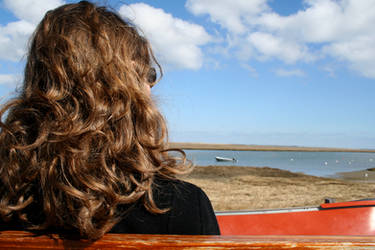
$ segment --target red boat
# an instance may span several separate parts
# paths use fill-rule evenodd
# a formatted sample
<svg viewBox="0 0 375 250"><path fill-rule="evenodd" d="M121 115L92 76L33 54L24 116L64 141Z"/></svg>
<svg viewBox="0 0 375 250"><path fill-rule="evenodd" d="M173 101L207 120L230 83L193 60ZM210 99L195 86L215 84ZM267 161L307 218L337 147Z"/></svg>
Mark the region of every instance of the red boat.
<svg viewBox="0 0 375 250"><path fill-rule="evenodd" d="M216 212L222 235L362 235L375 235L375 199L335 203L326 203L322 204L318 207L310 207L283 209L245 211Z"/></svg>

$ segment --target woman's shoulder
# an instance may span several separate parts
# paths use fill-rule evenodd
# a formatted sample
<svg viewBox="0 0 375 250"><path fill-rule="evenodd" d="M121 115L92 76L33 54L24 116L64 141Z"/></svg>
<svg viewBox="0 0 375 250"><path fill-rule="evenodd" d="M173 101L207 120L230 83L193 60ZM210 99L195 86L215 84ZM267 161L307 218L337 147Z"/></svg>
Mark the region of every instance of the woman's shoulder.
<svg viewBox="0 0 375 250"><path fill-rule="evenodd" d="M120 223L119 223L110 231L116 233L135 233L174 234L196 235L201 234L220 234L218 226L214 212L210 202L207 196L202 189L195 185L181 180L171 179L156 178L153 185L153 199L159 208L169 210L165 213L161 214L153 214L149 212L139 203L128 211Z"/></svg>
<svg viewBox="0 0 375 250"><path fill-rule="evenodd" d="M188 196L202 195L206 196L203 190L199 187L189 182L184 181L179 179L165 179L159 178L155 180L154 185L154 191L166 193L179 195L179 197Z"/></svg>
<svg viewBox="0 0 375 250"><path fill-rule="evenodd" d="M180 208L182 205L184 209L185 208L190 207L201 208L201 207L213 210L209 199L205 192L199 187L192 183L177 179L168 180L165 179L155 180L154 195L157 200L162 201L166 199L172 202L171 208Z"/></svg>
<svg viewBox="0 0 375 250"><path fill-rule="evenodd" d="M220 234L215 214L209 199L203 190L199 187L191 183L180 180L160 180L155 184L160 187L159 191L167 193L171 199L171 203L169 219L169 232L175 234ZM158 187L154 190L158 193Z"/></svg>

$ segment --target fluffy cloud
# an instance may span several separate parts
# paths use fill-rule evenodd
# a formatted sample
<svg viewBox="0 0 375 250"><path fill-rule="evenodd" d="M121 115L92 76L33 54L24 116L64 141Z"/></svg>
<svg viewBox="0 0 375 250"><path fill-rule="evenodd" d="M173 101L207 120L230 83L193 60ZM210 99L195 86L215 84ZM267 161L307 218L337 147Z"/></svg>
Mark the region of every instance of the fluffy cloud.
<svg viewBox="0 0 375 250"><path fill-rule="evenodd" d="M163 63L170 67L194 69L199 69L203 63L203 55L199 46L206 44L212 39L202 26L190 23L174 17L170 14L161 9L155 8L143 3L136 3L138 4L125 5L120 8L119 13L125 18L132 20L140 29L150 41L158 57Z"/></svg>
<svg viewBox="0 0 375 250"><path fill-rule="evenodd" d="M310 46L319 46L322 48L318 52L322 56L330 56L336 59L346 62L350 67L366 77L375 78L375 50L374 46L375 42L375 35L373 35L373 29L372 24L375 23L375 1L351 0L342 1L322 0L307 0L308 7L304 10L292 15L285 17L277 16L277 24L266 19L276 19L268 14L265 14L259 22L264 30L270 31L278 37L292 39L301 45Z"/></svg>
<svg viewBox="0 0 375 250"><path fill-rule="evenodd" d="M35 24L39 23L46 11L47 11L63 4L64 4L64 1L58 0L4 0L5 6L13 12L18 18L29 22Z"/></svg>
<svg viewBox="0 0 375 250"><path fill-rule="evenodd" d="M247 40L248 44L254 47L258 53L260 58L268 59L274 57L282 60L288 63L293 63L300 60L306 60L310 57L312 57L303 46L293 41L286 40L282 37L278 37L269 33L255 32L248 35Z"/></svg>
<svg viewBox="0 0 375 250"><path fill-rule="evenodd" d="M240 51L240 59L249 59L250 57L262 60L276 58L287 63L293 63L299 61L313 61L328 56L347 63L350 67L366 77L375 78L375 53L374 48L375 38L372 25L375 21L375 1L363 0L305 0L305 8L293 14L286 16L282 16L270 9L265 1L258 0L254 1L236 0L187 0L186 8L196 15L208 14L213 22L217 23L228 32L228 37L237 42L233 47ZM244 58L244 54L249 55Z"/></svg>
<svg viewBox="0 0 375 250"><path fill-rule="evenodd" d="M62 1L56 0L41 0L37 1L33 0L4 0L4 4L14 15L20 19L19 21L11 22L4 26L0 26L0 59L15 61L19 60L26 54L27 41L34 30L36 25L41 19L47 10L54 8L63 3Z"/></svg>
<svg viewBox="0 0 375 250"><path fill-rule="evenodd" d="M20 75L4 74L0 74L0 85L9 85L14 86L20 83L22 78Z"/></svg>
<svg viewBox="0 0 375 250"><path fill-rule="evenodd" d="M375 64L374 60L375 56L375 35L369 35L367 36L357 37L349 40L338 42L333 43L324 47L323 50L329 55L344 61L348 62L351 68L361 73L364 77L375 78Z"/></svg>
<svg viewBox="0 0 375 250"><path fill-rule="evenodd" d="M12 61L16 61L20 60L23 55L25 55L26 49L26 45L29 37L33 31L35 27L30 23L26 21L22 20L20 21L8 23L5 27L0 26L0 59L10 60Z"/></svg>
<svg viewBox="0 0 375 250"><path fill-rule="evenodd" d="M351 0L343 0L339 1L327 0L306 0L307 8L289 16L281 16L273 12L267 13L263 13L257 21L260 29L276 33L281 36L288 36L296 40L309 43L322 43L340 41L349 39L355 36L371 33L372 25L375 21L375 1Z"/></svg>
<svg viewBox="0 0 375 250"><path fill-rule="evenodd" d="M245 32L247 28L246 25L264 11L269 10L265 0L251 0L253 1L245 0L188 0L185 5L192 13L196 15L209 14L212 21L218 23L225 28L237 33L241 33ZM243 22L244 19L247 22Z"/></svg>

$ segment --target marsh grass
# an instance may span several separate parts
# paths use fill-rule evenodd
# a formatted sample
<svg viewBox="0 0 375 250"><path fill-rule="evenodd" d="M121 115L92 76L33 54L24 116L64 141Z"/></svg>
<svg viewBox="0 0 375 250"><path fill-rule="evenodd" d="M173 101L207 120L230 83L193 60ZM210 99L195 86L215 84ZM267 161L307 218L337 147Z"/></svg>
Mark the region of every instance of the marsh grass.
<svg viewBox="0 0 375 250"><path fill-rule="evenodd" d="M212 166L205 167L196 167L190 175L184 177L183 179L197 185L203 189L209 197L216 211L235 210L244 210L296 207L309 206L318 206L323 203L325 198L333 198L338 202L375 197L375 172L372 176L367 175L367 179L362 179L363 171L353 173L351 177L349 173L337 176L340 178L326 178L307 175L300 173L295 173L284 170L266 167Z"/></svg>

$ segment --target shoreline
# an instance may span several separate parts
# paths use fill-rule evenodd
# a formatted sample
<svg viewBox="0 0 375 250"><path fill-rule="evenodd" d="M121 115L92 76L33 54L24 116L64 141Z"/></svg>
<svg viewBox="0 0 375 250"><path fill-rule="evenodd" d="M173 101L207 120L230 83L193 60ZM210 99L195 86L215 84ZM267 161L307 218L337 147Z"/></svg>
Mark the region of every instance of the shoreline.
<svg viewBox="0 0 375 250"><path fill-rule="evenodd" d="M375 149L361 149L341 148L319 147L288 146L266 145L255 145L233 144L220 144L206 143L202 143L170 142L169 145L170 148L180 148L188 150L222 150L245 151L294 151L317 152L358 152L375 153Z"/></svg>
<svg viewBox="0 0 375 250"><path fill-rule="evenodd" d="M351 181L363 183L374 182L375 184L375 171L371 169L368 169L364 170L355 171L345 172L339 172L332 176L332 178L339 179L347 181ZM374 191L374 197L375 195L375 189Z"/></svg>
<svg viewBox="0 0 375 250"><path fill-rule="evenodd" d="M202 188L206 193L213 205L215 211L245 210L271 209L278 208L301 207L313 206L316 207L323 203L325 198L330 198L338 202L371 198L375 198L375 171L366 170L353 172L339 173L334 177L320 177L287 171L275 168L263 167L214 166L208 166L202 167L198 166L188 175L181 178Z"/></svg>

